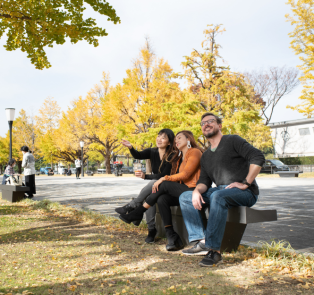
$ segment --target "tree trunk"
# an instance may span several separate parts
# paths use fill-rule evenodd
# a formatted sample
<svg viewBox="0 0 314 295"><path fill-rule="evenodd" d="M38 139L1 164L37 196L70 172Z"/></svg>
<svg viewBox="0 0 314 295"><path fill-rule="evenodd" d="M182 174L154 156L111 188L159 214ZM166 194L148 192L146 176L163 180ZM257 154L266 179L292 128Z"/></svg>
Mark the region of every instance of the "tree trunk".
<svg viewBox="0 0 314 295"><path fill-rule="evenodd" d="M22 172L22 161L17 161L18 169L18 173L21 174Z"/></svg>
<svg viewBox="0 0 314 295"><path fill-rule="evenodd" d="M110 158L110 153L107 153L105 158L106 164L106 174L111 174Z"/></svg>
<svg viewBox="0 0 314 295"><path fill-rule="evenodd" d="M127 154L127 165L129 168L129 154Z"/></svg>

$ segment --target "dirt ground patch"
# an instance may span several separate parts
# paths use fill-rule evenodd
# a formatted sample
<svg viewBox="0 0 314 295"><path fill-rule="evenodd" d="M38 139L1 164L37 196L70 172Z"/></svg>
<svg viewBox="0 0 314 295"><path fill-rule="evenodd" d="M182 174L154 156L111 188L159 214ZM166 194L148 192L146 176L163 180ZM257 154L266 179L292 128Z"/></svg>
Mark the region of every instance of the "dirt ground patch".
<svg viewBox="0 0 314 295"><path fill-rule="evenodd" d="M178 252L170 253L165 250L166 240L160 239L153 245L145 244L146 229L142 227L127 226L115 218L107 218L101 222L96 218L93 225L81 216L85 214L64 206L30 201L11 204L0 199L0 294L150 294L275 294L313 294L314 288L313 270L307 269L295 269L278 264L275 260L263 258L256 250L241 246L237 253L224 254L224 264L211 268L202 268L197 264L203 257L187 257Z"/></svg>

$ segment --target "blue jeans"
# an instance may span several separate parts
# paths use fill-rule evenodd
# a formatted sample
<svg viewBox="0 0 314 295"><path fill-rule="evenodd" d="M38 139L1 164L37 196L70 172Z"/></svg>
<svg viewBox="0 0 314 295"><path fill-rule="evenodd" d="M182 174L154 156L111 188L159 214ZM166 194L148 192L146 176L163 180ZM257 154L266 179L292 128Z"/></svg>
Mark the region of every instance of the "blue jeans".
<svg viewBox="0 0 314 295"><path fill-rule="evenodd" d="M233 207L244 206L251 207L256 203L258 196L254 195L249 189L241 190L237 188L225 189L226 185L221 185L217 187L208 189L202 196L205 203L203 206L209 206L209 215L206 229L205 229L200 211L194 208L192 202L192 191L188 191L181 194L179 200L182 213L189 236L189 242L205 239L205 246L211 249L219 251L223 237L225 229L228 212L228 209Z"/></svg>
<svg viewBox="0 0 314 295"><path fill-rule="evenodd" d="M10 176L8 176L4 174L3 177L2 181L2 185L5 185L6 183L6 179Z"/></svg>

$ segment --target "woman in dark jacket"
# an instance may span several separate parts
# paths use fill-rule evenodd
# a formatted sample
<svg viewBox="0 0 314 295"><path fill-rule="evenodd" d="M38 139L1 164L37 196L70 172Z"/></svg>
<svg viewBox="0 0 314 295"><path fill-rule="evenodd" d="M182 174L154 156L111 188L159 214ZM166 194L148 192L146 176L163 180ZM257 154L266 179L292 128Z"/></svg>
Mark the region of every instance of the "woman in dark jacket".
<svg viewBox="0 0 314 295"><path fill-rule="evenodd" d="M123 139L122 144L130 149L130 152L134 158L142 160L147 159L151 160L152 173L151 175L140 172L135 172L135 176L150 181L141 191L137 198L124 206L115 209L116 212L120 214L128 214L136 208L142 205L145 200L152 192L152 188L155 182L162 177L170 174L171 168L172 166L170 162L174 152L174 133L169 129L162 129L158 134L156 141L156 148L149 148L142 151L138 151L134 149L129 141ZM148 226L148 235L144 242L150 243L154 242L157 232L155 225L156 206L152 206L146 213L146 219ZM138 226L141 221L134 221L133 223Z"/></svg>
<svg viewBox="0 0 314 295"><path fill-rule="evenodd" d="M146 199L144 204L129 214L122 214L118 217L125 222L128 223L136 221L138 222L142 220L143 214L158 202L158 206L165 228L168 241L166 248L169 251L176 251L183 248L183 243L178 234L173 230L170 206L179 206L179 197L184 191L194 190L195 187L200 176L200 161L203 150L197 145L192 132L183 130L176 134L176 152L173 158L171 174L162 177L154 183L152 192Z"/></svg>

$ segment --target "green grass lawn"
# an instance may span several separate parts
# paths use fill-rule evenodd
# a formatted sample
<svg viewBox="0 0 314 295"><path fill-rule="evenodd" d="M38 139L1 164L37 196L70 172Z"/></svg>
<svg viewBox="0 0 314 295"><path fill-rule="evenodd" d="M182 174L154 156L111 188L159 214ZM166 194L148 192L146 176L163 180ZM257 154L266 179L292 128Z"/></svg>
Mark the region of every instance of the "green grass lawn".
<svg viewBox="0 0 314 295"><path fill-rule="evenodd" d="M265 252L240 246L238 253L224 254L224 263L218 267L202 268L197 265L202 257L187 257L178 252L170 253L165 250L166 241L160 238L153 246L143 243L146 233L145 226L137 227L126 225L117 219L89 212L79 211L59 204L46 201L37 202L27 201L12 204L0 199L0 294L145 294L287 294L313 294L314 283L310 260L305 264L301 264L296 260L294 264L288 262L295 259L291 256L287 262L279 257L282 249Z"/></svg>

